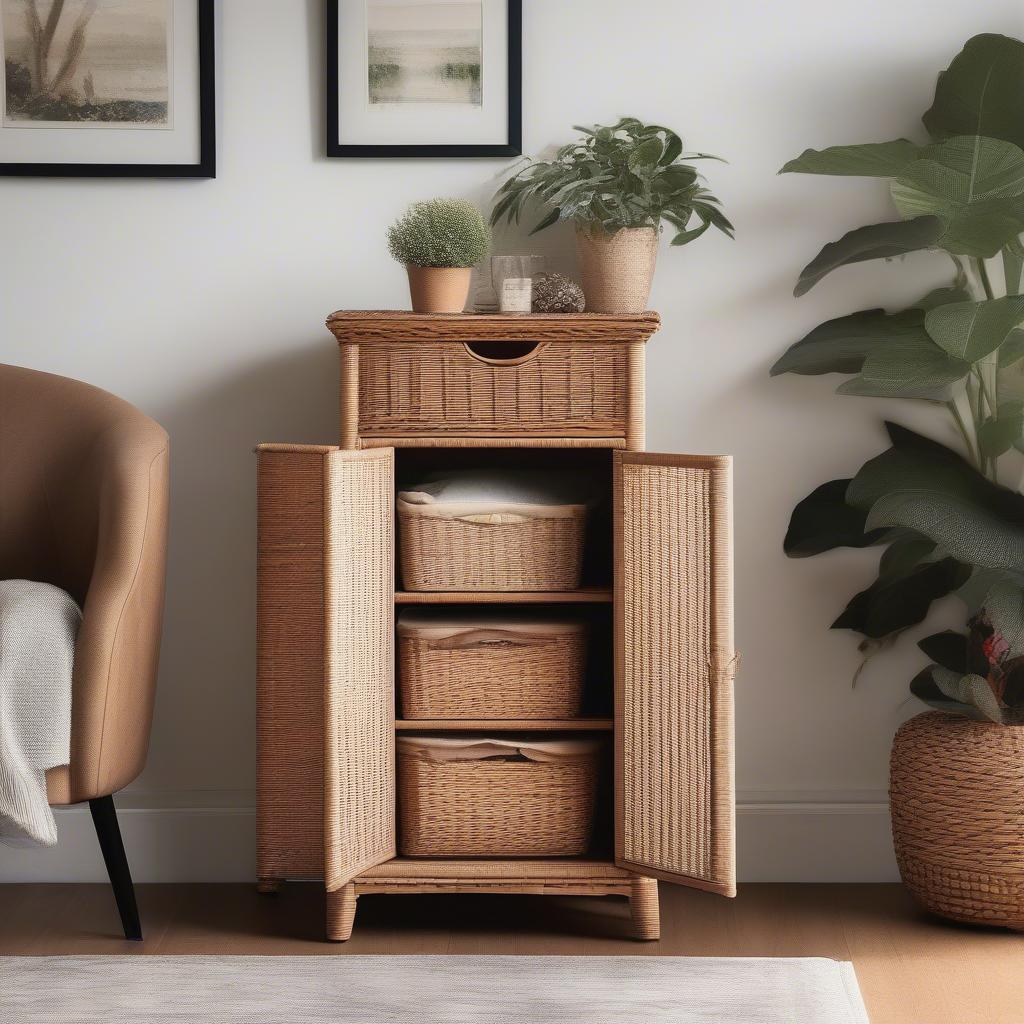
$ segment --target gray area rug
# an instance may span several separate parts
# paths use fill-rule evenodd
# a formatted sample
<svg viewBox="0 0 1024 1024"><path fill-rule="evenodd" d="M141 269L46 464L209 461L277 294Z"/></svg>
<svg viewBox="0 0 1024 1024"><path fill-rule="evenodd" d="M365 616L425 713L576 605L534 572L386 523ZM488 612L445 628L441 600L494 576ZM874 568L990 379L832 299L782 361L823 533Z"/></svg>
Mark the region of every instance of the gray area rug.
<svg viewBox="0 0 1024 1024"><path fill-rule="evenodd" d="M175 956L0 957L0 1019L6 1024L206 1024L539 1024L868 1024L852 964L827 959L507 956L323 956L291 957L223 956Z"/></svg>

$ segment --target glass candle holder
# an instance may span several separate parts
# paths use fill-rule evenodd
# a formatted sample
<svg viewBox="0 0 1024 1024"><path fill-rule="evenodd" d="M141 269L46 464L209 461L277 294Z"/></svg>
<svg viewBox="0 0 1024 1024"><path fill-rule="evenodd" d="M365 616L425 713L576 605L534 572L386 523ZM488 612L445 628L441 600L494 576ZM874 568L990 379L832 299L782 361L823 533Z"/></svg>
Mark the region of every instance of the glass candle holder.
<svg viewBox="0 0 1024 1024"><path fill-rule="evenodd" d="M493 287L498 300L499 310L506 313L527 313L531 312L532 294L532 277L545 269L545 257L536 255L496 256L491 258L491 275Z"/></svg>

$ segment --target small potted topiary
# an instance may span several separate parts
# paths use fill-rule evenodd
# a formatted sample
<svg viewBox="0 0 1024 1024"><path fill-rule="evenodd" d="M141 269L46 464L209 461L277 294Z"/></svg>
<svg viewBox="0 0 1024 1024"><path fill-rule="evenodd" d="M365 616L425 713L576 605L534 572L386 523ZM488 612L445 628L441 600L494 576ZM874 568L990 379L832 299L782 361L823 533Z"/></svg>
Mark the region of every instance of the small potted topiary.
<svg viewBox="0 0 1024 1024"><path fill-rule="evenodd" d="M491 235L478 209L469 202L455 199L438 198L413 204L387 231L390 254L407 268L413 312L426 313L457 313L463 311L468 296L472 268L488 253Z"/></svg>

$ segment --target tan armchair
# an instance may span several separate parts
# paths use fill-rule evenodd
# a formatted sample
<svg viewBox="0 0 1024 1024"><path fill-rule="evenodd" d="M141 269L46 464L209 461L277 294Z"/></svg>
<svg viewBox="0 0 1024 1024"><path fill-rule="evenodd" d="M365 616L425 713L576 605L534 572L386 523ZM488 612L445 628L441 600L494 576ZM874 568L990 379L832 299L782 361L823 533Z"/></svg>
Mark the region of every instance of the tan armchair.
<svg viewBox="0 0 1024 1024"><path fill-rule="evenodd" d="M142 938L133 889L111 795L140 774L148 751L163 612L169 475L167 434L160 426L125 401L87 384L20 367L0 366L0 579L27 579L53 584L70 593L83 609L73 671L70 765L47 773L48 796L53 806L88 801L127 938Z"/></svg>

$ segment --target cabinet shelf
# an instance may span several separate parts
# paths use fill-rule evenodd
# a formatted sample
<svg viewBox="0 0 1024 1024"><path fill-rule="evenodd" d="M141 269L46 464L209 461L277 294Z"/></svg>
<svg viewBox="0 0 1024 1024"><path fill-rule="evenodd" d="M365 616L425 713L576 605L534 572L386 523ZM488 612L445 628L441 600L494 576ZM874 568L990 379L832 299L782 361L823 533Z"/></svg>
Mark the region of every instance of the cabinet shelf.
<svg viewBox="0 0 1024 1024"><path fill-rule="evenodd" d="M610 603L612 599L612 588L588 587L570 591L548 592L417 592L396 590L395 595L395 604L508 604Z"/></svg>
<svg viewBox="0 0 1024 1024"><path fill-rule="evenodd" d="M484 731L488 732L507 731L530 731L545 732L568 731L612 731L614 721L610 718L580 718L559 720L516 720L508 719L494 720L438 719L396 720L394 724L397 731L413 732L428 731Z"/></svg>

